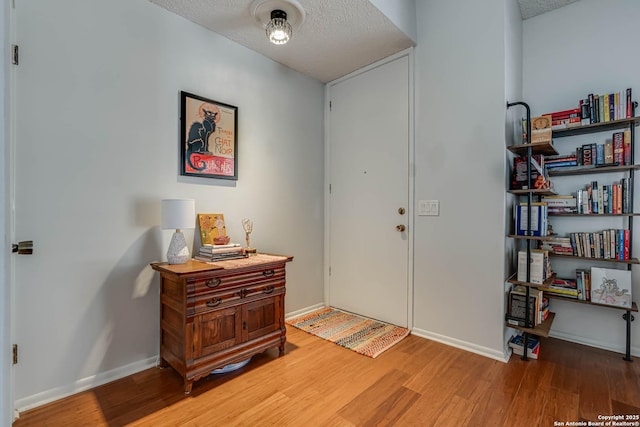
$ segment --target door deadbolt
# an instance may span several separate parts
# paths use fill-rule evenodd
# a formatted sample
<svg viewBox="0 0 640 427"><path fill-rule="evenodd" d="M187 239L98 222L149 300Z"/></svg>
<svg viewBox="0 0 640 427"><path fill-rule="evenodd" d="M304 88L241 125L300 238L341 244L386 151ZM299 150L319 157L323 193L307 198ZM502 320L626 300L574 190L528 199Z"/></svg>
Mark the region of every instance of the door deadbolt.
<svg viewBox="0 0 640 427"><path fill-rule="evenodd" d="M12 253L25 254L32 254L33 252L33 241L23 241L16 244L12 244Z"/></svg>
<svg viewBox="0 0 640 427"><path fill-rule="evenodd" d="M398 209L398 213L401 215L404 215L405 213L405 209L401 207Z"/></svg>

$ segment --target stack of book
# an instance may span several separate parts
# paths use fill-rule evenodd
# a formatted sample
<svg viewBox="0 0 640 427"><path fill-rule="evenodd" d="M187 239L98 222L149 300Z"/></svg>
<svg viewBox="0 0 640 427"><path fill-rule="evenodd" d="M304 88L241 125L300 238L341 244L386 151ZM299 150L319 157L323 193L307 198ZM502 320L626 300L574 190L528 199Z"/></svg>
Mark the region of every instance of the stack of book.
<svg viewBox="0 0 640 427"><path fill-rule="evenodd" d="M571 195L554 195L550 196L542 196L542 202L547 204L547 212L550 214L573 213L573 214L578 213L577 200L575 196Z"/></svg>
<svg viewBox="0 0 640 427"><path fill-rule="evenodd" d="M529 336L528 341L528 346L527 357L534 359L538 359L540 347L540 343L539 339L533 336ZM524 338L521 334L516 336L512 337L509 343L509 347L513 348L513 353L517 355L523 355L524 345Z"/></svg>
<svg viewBox="0 0 640 427"><path fill-rule="evenodd" d="M573 256L574 252L572 244L570 237L562 237L554 236L546 240L541 243L540 249L546 250L554 254L569 255Z"/></svg>
<svg viewBox="0 0 640 427"><path fill-rule="evenodd" d="M554 112L549 114L551 117L553 130L569 128L570 127L581 126L581 107L572 109L561 111Z"/></svg>
<svg viewBox="0 0 640 427"><path fill-rule="evenodd" d="M579 289L575 280L563 279L554 279L552 283L547 287L538 287L539 290L543 290L547 294L569 298L579 299L583 299L581 290Z"/></svg>
<svg viewBox="0 0 640 427"><path fill-rule="evenodd" d="M233 259L246 258L247 256L242 248L239 244L231 243L224 245L220 245L204 244L200 249L198 255L194 256L194 259L206 262L219 261Z"/></svg>

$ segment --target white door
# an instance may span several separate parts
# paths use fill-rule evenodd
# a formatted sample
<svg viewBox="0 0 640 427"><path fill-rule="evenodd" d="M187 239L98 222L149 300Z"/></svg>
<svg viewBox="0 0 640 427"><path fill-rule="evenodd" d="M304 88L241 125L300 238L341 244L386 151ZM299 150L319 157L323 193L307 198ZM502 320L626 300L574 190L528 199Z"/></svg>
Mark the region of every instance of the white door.
<svg viewBox="0 0 640 427"><path fill-rule="evenodd" d="M334 307L404 327L408 326L409 252L409 164L410 126L409 57L404 55L389 62L383 63L329 85L330 110L328 123L329 131L329 177L331 189L329 200L329 304Z"/></svg>

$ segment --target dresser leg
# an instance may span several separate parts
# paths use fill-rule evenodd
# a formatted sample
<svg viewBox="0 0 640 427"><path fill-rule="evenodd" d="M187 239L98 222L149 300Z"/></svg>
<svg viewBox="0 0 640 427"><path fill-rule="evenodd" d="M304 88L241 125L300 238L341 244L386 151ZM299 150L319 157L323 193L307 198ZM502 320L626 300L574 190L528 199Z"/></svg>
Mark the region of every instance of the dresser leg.
<svg viewBox="0 0 640 427"><path fill-rule="evenodd" d="M185 395L189 395L191 393L193 384L193 381L185 380L184 385L184 393Z"/></svg>

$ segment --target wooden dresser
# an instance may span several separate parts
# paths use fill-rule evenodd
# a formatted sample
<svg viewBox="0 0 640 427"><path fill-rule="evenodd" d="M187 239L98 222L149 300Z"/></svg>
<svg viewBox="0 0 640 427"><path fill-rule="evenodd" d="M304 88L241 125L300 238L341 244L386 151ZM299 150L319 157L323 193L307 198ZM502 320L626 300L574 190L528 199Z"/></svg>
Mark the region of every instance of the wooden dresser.
<svg viewBox="0 0 640 427"><path fill-rule="evenodd" d="M184 377L184 393L189 395L194 381L208 375L215 369L245 360L272 347L279 347L280 355L284 352L286 333L284 318L285 284L285 264L294 257L260 254L243 259L208 263L191 260L184 264L152 263L152 268L160 273L160 367L170 365Z"/></svg>

